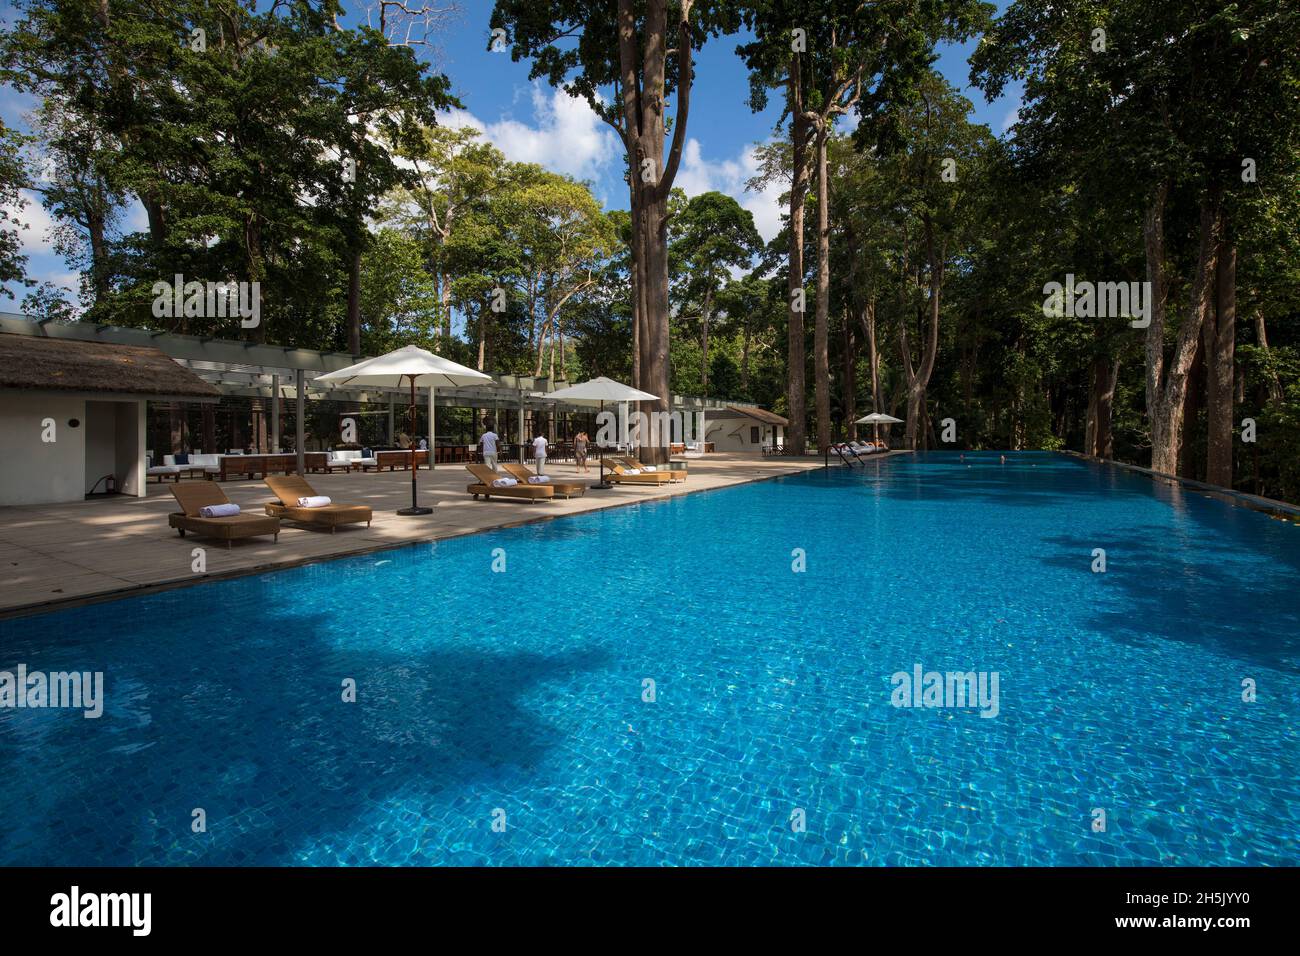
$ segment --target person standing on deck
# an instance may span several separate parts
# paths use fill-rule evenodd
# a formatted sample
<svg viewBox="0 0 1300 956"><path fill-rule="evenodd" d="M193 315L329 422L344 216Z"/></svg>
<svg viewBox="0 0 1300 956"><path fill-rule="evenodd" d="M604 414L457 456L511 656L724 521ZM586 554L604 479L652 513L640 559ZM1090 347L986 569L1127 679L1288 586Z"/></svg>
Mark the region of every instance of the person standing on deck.
<svg viewBox="0 0 1300 956"><path fill-rule="evenodd" d="M539 434L533 441L533 453L536 474L540 476L545 474L544 468L546 459L548 441L543 435Z"/></svg>
<svg viewBox="0 0 1300 956"><path fill-rule="evenodd" d="M588 439L586 431L582 431L577 434L574 444L575 462L575 470L584 473L588 472L587 461L587 443Z"/></svg>
<svg viewBox="0 0 1300 956"><path fill-rule="evenodd" d="M499 436L493 430L493 423L489 420L486 424L487 429L480 438L480 443L483 462L495 472L497 468L497 461Z"/></svg>

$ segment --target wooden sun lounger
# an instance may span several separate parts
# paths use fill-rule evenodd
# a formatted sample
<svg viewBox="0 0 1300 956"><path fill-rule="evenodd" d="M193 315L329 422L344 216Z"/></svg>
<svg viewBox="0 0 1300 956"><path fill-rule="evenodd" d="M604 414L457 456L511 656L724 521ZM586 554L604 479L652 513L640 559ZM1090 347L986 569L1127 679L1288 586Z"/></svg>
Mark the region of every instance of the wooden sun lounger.
<svg viewBox="0 0 1300 956"><path fill-rule="evenodd" d="M644 472L646 466L637 459L630 456L624 456L614 456L616 460L624 464L629 468L642 470L643 474L650 474L665 473L669 475L672 481L686 481L688 474L687 470L673 469L668 465L657 466L656 472Z"/></svg>
<svg viewBox="0 0 1300 956"><path fill-rule="evenodd" d="M467 491L473 495L476 500L481 495L486 499L496 496L518 498L536 502L554 498L555 491L550 485L531 485L523 483L507 487L492 486L493 481L504 476L499 474L484 464L470 463L465 466L478 481L467 486Z"/></svg>
<svg viewBox="0 0 1300 956"><path fill-rule="evenodd" d="M632 484L658 486L669 483L673 480L670 473L658 471L650 473L628 474L629 468L618 460L606 457L605 461L608 468L605 475L606 479L618 484Z"/></svg>
<svg viewBox="0 0 1300 956"><path fill-rule="evenodd" d="M542 487L551 487L555 495L567 498L582 496L585 492L587 485L581 482L550 481ZM514 463L502 463L501 468L511 476L519 480L522 484L526 484L530 477L536 477L536 473L525 465Z"/></svg>
<svg viewBox="0 0 1300 956"><path fill-rule="evenodd" d="M283 477L269 476L263 480L278 501L265 503L266 514L302 523L326 527L334 534L339 525L366 523L369 528L373 515L370 506L358 505L331 504L320 508L303 508L296 505L298 498L316 496L317 492L300 476L291 475Z"/></svg>
<svg viewBox="0 0 1300 956"><path fill-rule="evenodd" d="M277 542L280 525L277 517L247 514L206 519L199 514L202 507L229 503L229 499L216 482L197 482L183 485L176 484L170 489L181 508L182 512L168 514L169 525L177 530L182 538L188 530L197 535L225 540L228 550L233 539L272 534Z"/></svg>

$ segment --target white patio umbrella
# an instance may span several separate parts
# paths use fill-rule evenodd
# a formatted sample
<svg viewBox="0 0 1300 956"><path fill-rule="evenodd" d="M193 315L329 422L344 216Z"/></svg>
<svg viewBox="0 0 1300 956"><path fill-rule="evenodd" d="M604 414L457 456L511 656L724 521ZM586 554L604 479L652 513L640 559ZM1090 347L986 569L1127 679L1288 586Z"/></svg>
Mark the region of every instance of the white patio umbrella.
<svg viewBox="0 0 1300 956"><path fill-rule="evenodd" d="M889 415L877 412L873 412L856 420L854 424L873 424L873 434L875 439L878 440L878 426L882 423L904 423L899 419Z"/></svg>
<svg viewBox="0 0 1300 956"><path fill-rule="evenodd" d="M582 405L599 405L602 414L604 402L654 401L659 397L605 377L598 377L586 382L551 392L545 396L547 399ZM598 446L600 469L600 482L590 487L598 489L607 489L613 487L604 479L603 466L603 449Z"/></svg>
<svg viewBox="0 0 1300 956"><path fill-rule="evenodd" d="M430 407L433 408L433 394L437 387L455 387L493 381L490 375L458 364L419 347L411 345L317 377L314 381L341 386L351 385L398 388L405 382L409 383L411 395L411 433L415 435L416 387L421 386L430 388ZM417 502L416 446L412 440L411 451L411 507L397 510L398 515L426 515L432 513L432 508L420 507ZM436 452L433 422L431 412L429 452L431 466Z"/></svg>

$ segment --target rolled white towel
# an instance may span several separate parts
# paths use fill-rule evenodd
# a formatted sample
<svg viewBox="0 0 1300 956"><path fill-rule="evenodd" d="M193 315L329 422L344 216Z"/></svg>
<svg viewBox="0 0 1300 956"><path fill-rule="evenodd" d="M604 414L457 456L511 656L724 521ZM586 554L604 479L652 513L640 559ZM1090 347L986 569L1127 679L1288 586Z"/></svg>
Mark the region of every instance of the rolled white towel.
<svg viewBox="0 0 1300 956"><path fill-rule="evenodd" d="M628 469L625 474L632 475L638 475L642 473L640 469Z"/></svg>
<svg viewBox="0 0 1300 956"><path fill-rule="evenodd" d="M200 507L200 516L206 518L215 518L231 516L236 516L240 513L240 509L238 505L233 503L220 504Z"/></svg>
<svg viewBox="0 0 1300 956"><path fill-rule="evenodd" d="M641 470L645 472L655 472L658 470L657 466L650 465L645 467Z"/></svg>
<svg viewBox="0 0 1300 956"><path fill-rule="evenodd" d="M526 480L530 484L545 484L551 481L550 477L544 475L538 476L531 476Z"/></svg>
<svg viewBox="0 0 1300 956"><path fill-rule="evenodd" d="M318 496L304 496L297 499L297 507L309 509L326 507L332 503L330 497L317 495Z"/></svg>
<svg viewBox="0 0 1300 956"><path fill-rule="evenodd" d="M502 477L493 480L492 485L495 487L509 487L518 484L518 480L510 477Z"/></svg>

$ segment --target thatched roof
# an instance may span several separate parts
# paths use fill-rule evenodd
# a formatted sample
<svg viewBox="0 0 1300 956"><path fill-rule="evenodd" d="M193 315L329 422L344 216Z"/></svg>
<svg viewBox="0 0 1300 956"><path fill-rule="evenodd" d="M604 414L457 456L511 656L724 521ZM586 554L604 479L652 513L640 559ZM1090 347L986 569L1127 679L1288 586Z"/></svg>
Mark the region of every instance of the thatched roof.
<svg viewBox="0 0 1300 956"><path fill-rule="evenodd" d="M13 334L0 334L0 388L150 395L180 398L218 398L221 394L217 388L201 379L156 348L119 345Z"/></svg>
<svg viewBox="0 0 1300 956"><path fill-rule="evenodd" d="M727 405L728 410L739 415L752 418L763 423L784 426L789 426L789 419L755 406L747 406Z"/></svg>

